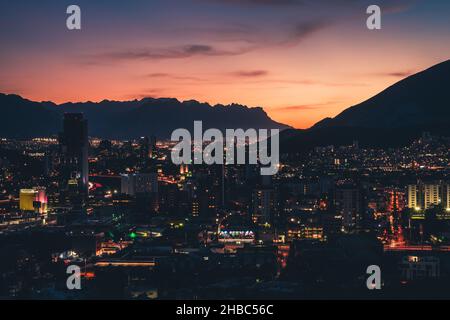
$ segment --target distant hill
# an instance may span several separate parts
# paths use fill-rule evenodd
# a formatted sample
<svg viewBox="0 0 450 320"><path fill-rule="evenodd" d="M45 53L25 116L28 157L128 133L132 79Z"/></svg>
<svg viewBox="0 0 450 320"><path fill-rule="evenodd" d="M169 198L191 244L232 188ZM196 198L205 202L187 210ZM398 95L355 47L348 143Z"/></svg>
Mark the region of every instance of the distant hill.
<svg viewBox="0 0 450 320"><path fill-rule="evenodd" d="M82 112L89 121L89 135L104 138L134 138L146 135L154 135L160 138L168 138L174 129L181 128L192 130L194 120L202 120L204 129L211 128L217 128L223 130L227 128L250 128L285 129L291 127L271 120L261 107L250 108L246 106L234 104L213 106L193 100L181 102L175 99L165 98L158 99L148 98L130 101L111 101L105 100L98 103L91 102L79 103L68 103L57 105L52 102L33 102L16 95L10 95L0 94L0 106L2 114L0 118L0 137L21 138L52 135L60 132L63 114L67 112Z"/></svg>
<svg viewBox="0 0 450 320"><path fill-rule="evenodd" d="M282 133L282 148L289 152L296 152L300 149L308 149L315 146L336 144L335 145L351 144L352 140L359 140L360 145L385 147L405 144L421 135L424 130L439 135L450 136L450 59L404 79L391 86L368 100L347 109L334 118L326 118L316 124L311 128L306 130L288 130Z"/></svg>
<svg viewBox="0 0 450 320"><path fill-rule="evenodd" d="M44 136L49 136L58 132L61 125L61 115L55 110L51 110L41 103L33 102L16 95L8 95L0 94L0 137L18 138Z"/></svg>

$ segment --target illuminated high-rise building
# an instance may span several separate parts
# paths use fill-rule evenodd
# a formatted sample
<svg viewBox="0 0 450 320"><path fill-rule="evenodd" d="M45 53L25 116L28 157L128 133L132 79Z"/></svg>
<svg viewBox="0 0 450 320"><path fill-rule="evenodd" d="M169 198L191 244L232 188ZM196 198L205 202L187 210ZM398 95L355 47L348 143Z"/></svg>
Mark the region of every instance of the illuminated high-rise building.
<svg viewBox="0 0 450 320"><path fill-rule="evenodd" d="M450 184L447 184L446 187L446 203L445 207L447 211L450 211Z"/></svg>
<svg viewBox="0 0 450 320"><path fill-rule="evenodd" d="M450 203L448 203L449 199L448 194L449 191L447 185L441 183L437 183L427 184L419 183L415 185L408 185L408 207L418 210L425 210L435 206L443 205L446 209Z"/></svg>
<svg viewBox="0 0 450 320"><path fill-rule="evenodd" d="M20 210L27 211L34 211L34 208L33 203L35 199L35 190L33 189L22 189L20 190L19 201L19 206Z"/></svg>
<svg viewBox="0 0 450 320"><path fill-rule="evenodd" d="M60 186L65 199L68 200L69 204L75 207L85 207L88 197L88 149L89 145L88 138L88 125L87 120L83 118L83 114L77 113L66 113L64 116L63 131L60 135L61 161L61 175Z"/></svg>
<svg viewBox="0 0 450 320"><path fill-rule="evenodd" d="M440 185L434 184L428 184L424 185L424 208L427 209L433 206L439 205L441 203L440 190Z"/></svg>
<svg viewBox="0 0 450 320"><path fill-rule="evenodd" d="M34 188L32 189L21 189L19 197L19 206L20 210L25 211L34 212L38 213L43 214L47 212L47 198L46 193L44 188Z"/></svg>
<svg viewBox="0 0 450 320"><path fill-rule="evenodd" d="M418 186L416 185L408 185L408 207L413 209L417 208L418 210L419 206L420 208L418 199L419 197Z"/></svg>

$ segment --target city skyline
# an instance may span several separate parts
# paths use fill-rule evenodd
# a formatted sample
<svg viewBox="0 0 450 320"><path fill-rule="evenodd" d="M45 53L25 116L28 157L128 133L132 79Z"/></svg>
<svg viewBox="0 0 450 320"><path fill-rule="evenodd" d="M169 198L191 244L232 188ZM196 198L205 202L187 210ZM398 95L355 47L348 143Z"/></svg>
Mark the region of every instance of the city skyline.
<svg viewBox="0 0 450 320"><path fill-rule="evenodd" d="M349 300L450 299L450 37L449 0L378 0L376 4L368 0L105 0L0 2L0 70L0 300L145 300L162 309L164 315L213 317L217 315L276 317L291 309L283 307L284 300L294 300L293 309L303 300Z"/></svg>
<svg viewBox="0 0 450 320"><path fill-rule="evenodd" d="M306 128L326 117L333 117L343 110L372 96L401 79L448 58L450 36L446 14L450 5L444 1L399 1L394 4L384 1L378 1L382 11L382 30L369 30L365 27L367 1L345 3L325 0L318 4L312 1L209 1L193 0L188 2L134 1L129 4L78 1L82 14L82 30L70 31L65 28L67 2L61 2L55 5L49 0L39 3L13 4L0 1L0 8L5 17L0 26L7 31L0 35L3 46L0 62L4 75L0 82L0 92L18 94L32 100L62 102L139 99L148 96L177 98L181 100L195 99L213 104L241 103L250 106L262 106L272 119L299 128ZM19 16L22 24L15 23Z"/></svg>

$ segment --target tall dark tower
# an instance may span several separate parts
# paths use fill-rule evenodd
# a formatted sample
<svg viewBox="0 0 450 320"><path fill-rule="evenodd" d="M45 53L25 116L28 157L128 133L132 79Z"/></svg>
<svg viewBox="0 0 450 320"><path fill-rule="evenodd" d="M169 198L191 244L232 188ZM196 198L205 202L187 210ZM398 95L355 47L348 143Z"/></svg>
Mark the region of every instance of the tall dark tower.
<svg viewBox="0 0 450 320"><path fill-rule="evenodd" d="M88 129L87 120L83 118L83 114L77 113L66 113L64 116L63 131L60 135L61 159L61 190L70 204L77 208L83 208L87 202L88 196Z"/></svg>
<svg viewBox="0 0 450 320"><path fill-rule="evenodd" d="M140 163L139 166L141 171L148 169L148 167L150 156L150 145L149 138L147 137L141 137L139 140L139 159Z"/></svg>
<svg viewBox="0 0 450 320"><path fill-rule="evenodd" d="M150 157L150 142L148 137L141 137L139 140L139 154L141 159L146 160Z"/></svg>

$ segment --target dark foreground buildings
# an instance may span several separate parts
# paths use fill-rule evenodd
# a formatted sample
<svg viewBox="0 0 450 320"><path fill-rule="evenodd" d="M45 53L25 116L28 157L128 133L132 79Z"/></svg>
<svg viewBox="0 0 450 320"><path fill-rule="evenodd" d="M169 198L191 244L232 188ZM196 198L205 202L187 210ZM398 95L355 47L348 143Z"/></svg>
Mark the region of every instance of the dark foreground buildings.
<svg viewBox="0 0 450 320"><path fill-rule="evenodd" d="M169 158L173 142L143 138L120 140L88 137L87 122L82 114L65 114L61 136L23 140L0 139L0 298L51 299L99 298L150 299L261 299L450 297L450 257L449 150L450 140L446 138L419 140L395 149L364 149L357 145L318 147L305 157L283 157L278 173L271 178L261 177L257 165L175 165ZM67 268L72 265L80 266L82 290L69 290L66 285ZM382 290L369 290L366 284L368 266L381 267Z"/></svg>

